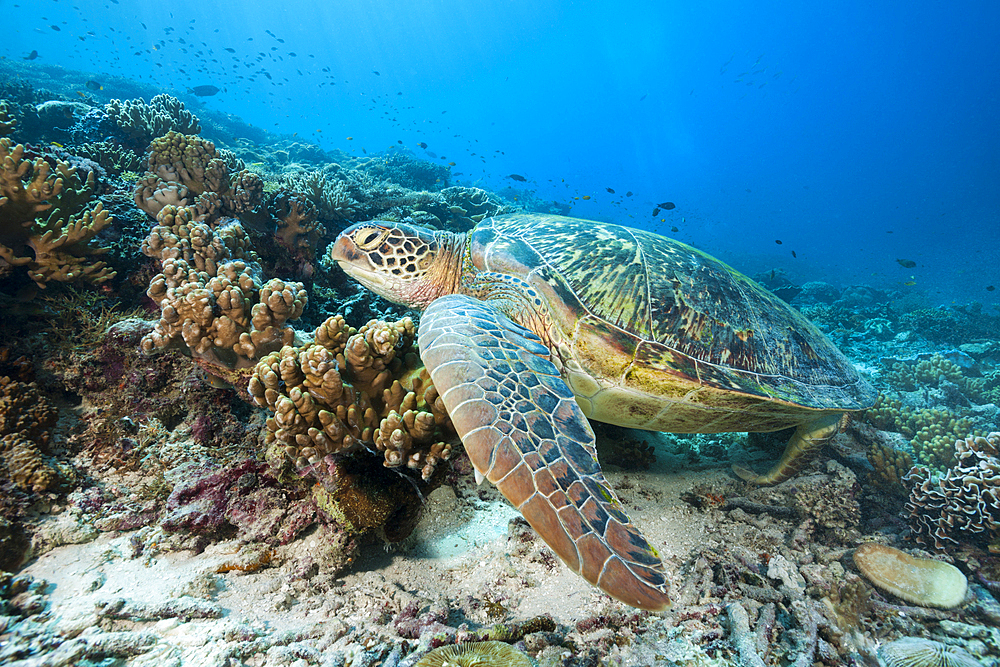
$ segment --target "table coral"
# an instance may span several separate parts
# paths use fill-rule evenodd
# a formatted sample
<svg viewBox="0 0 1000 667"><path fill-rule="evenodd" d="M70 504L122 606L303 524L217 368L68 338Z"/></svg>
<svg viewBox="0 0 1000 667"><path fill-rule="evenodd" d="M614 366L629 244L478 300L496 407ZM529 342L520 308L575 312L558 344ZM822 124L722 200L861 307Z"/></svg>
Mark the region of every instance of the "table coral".
<svg viewBox="0 0 1000 667"><path fill-rule="evenodd" d="M0 465L4 469L1 476L10 479L20 488L39 492L54 488L61 479L60 474L46 460L51 431L58 417L56 410L38 391L36 385L22 383L3 375L0 379Z"/></svg>
<svg viewBox="0 0 1000 667"><path fill-rule="evenodd" d="M112 279L116 274L101 261L93 261L92 257L109 251L92 243L99 232L112 223L112 219L99 202L93 209L83 210L93 196L93 174L83 183L76 174L76 169L61 161L57 162L55 173L48 162L40 156L33 161L25 156L25 147L0 138L0 256L9 266L25 266L30 277L42 288L51 280L66 282L81 280L97 284Z"/></svg>
<svg viewBox="0 0 1000 667"><path fill-rule="evenodd" d="M939 550L947 549L949 544L956 545L963 541L983 537L993 540L997 539L1000 526L1000 432L994 432L984 437L970 436L955 443L957 463L942 476L933 476L926 467L915 467L902 479L910 485L910 494L905 509L916 540L923 544L931 544Z"/></svg>
<svg viewBox="0 0 1000 667"><path fill-rule="evenodd" d="M232 381L225 371L252 367L262 356L295 342L295 332L286 322L301 316L308 299L303 284L273 279L264 282L243 227L234 219L222 219L214 226L202 221L193 209L168 206L159 211L158 221L143 244L143 253L161 260L163 271L152 279L147 295L161 307L161 316L154 331L143 338L142 349L147 353L172 346L186 349L213 375Z"/></svg>
<svg viewBox="0 0 1000 667"><path fill-rule="evenodd" d="M437 463L450 457L451 447L440 439L450 424L438 395L423 368L414 368L414 325L409 318L392 323L373 320L358 330L349 327L341 316L331 317L315 330L314 342L300 347L287 346L264 357L256 367L247 387L255 403L275 413L267 422L267 443L281 446L286 456L301 467L318 462L329 454L353 452L363 447L383 453L386 467L406 466L420 471L425 480L431 478Z"/></svg>

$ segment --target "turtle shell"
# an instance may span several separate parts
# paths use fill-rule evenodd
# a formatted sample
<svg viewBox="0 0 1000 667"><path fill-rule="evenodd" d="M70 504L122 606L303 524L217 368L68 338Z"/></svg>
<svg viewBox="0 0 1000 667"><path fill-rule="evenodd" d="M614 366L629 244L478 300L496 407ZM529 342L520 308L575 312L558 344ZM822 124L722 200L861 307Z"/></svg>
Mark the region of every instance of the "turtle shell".
<svg viewBox="0 0 1000 667"><path fill-rule="evenodd" d="M705 253L667 237L616 225L551 215L517 214L483 220L471 234L472 259L479 269L518 277L526 281L546 306L553 323L563 333L560 344L572 351L559 356L577 361L586 375L630 393L642 393L715 410L766 411L760 404L770 402L784 415L771 425L758 423L759 431L789 426L788 408L825 411L865 409L873 403L875 393L845 357L806 317L752 280ZM721 425L717 428L686 431L725 430L740 424Z"/></svg>

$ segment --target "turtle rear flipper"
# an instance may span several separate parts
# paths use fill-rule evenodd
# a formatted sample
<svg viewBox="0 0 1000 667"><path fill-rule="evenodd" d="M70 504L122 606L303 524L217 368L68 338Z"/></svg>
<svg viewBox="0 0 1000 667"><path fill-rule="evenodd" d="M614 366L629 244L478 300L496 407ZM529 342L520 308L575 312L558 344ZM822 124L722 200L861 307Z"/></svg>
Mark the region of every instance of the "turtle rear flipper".
<svg viewBox="0 0 1000 667"><path fill-rule="evenodd" d="M596 457L593 431L538 336L507 318L487 303L459 294L436 299L426 310L419 328L419 350L476 471L494 483L546 542L574 572L626 604L649 610L662 610L669 605L666 576L659 555L628 518L603 475Z"/></svg>

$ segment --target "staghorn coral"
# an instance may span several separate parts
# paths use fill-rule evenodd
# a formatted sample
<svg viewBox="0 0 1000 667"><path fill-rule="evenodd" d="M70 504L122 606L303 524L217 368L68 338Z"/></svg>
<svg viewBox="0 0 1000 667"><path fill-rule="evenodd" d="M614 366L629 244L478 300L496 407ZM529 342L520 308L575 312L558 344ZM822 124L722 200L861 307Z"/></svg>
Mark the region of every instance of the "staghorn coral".
<svg viewBox="0 0 1000 667"><path fill-rule="evenodd" d="M39 393L36 385L19 382L3 375L0 379L0 465L3 469L2 477L10 479L20 488L37 492L53 489L61 480L61 474L46 461L51 429L55 426L58 415L54 407Z"/></svg>
<svg viewBox="0 0 1000 667"><path fill-rule="evenodd" d="M971 436L955 442L956 464L941 477L933 476L926 467L916 466L903 478L911 487L905 510L916 540L942 550L970 539L982 538L996 540L1000 526L1000 432L993 432L986 436Z"/></svg>
<svg viewBox="0 0 1000 667"><path fill-rule="evenodd" d="M183 134L199 134L201 130L198 118L185 109L183 102L167 94L161 94L152 98L148 104L141 100L112 100L104 107L104 113L108 120L115 125L128 141L131 148L141 151L154 139L173 131Z"/></svg>
<svg viewBox="0 0 1000 667"><path fill-rule="evenodd" d="M423 368L414 368L414 325L409 318L392 323L373 320L356 331L340 316L333 316L316 329L314 342L300 347L287 346L264 357L256 367L247 387L255 403L275 413L267 422L266 444L282 446L285 455L301 467L318 462L329 454L353 452L363 447L383 453L386 467L404 466L421 471L423 479L428 480L439 462L450 457L451 445L440 441L443 430L451 427L441 401Z"/></svg>
<svg viewBox="0 0 1000 667"><path fill-rule="evenodd" d="M224 219L215 227L199 221L196 213L188 208L164 207L158 216L159 224L153 227L143 244L143 253L161 260L163 271L152 279L147 295L161 307L161 317L155 329L143 338L141 345L144 352L171 347L186 349L211 373L228 381L235 380L226 371L249 368L261 357L295 342L295 332L286 322L301 316L308 299L303 284L272 279L262 284L261 272L239 221Z"/></svg>
<svg viewBox="0 0 1000 667"><path fill-rule="evenodd" d="M43 289L50 280L65 282L81 280L97 284L111 279L117 274L100 261L92 261L91 256L107 253L109 249L92 244L95 236L113 221L100 202L91 210L82 210L93 195L93 171L84 184L77 176L75 168L62 161L58 161L55 174L48 162L39 156L34 162L24 157L24 145L13 146L9 139L0 139L0 257L10 266L25 266L30 277ZM49 210L45 218L40 215Z"/></svg>

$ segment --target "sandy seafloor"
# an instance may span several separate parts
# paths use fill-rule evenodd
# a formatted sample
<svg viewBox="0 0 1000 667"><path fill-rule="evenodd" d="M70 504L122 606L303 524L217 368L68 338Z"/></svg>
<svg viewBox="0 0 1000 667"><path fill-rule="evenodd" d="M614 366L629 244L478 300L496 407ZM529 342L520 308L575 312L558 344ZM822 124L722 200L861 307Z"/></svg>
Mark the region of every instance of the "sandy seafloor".
<svg viewBox="0 0 1000 667"><path fill-rule="evenodd" d="M160 262L137 251L153 220L132 204L132 184L106 173L100 196L119 220L107 239L120 276L108 287L73 290L53 285L32 300L4 292L0 327L0 374L23 380L4 400L26 391L51 403L59 418L38 462L54 482L42 491L19 488L4 469L0 538L11 573L0 573L0 665L248 665L412 666L432 647L490 637L511 644L542 666L651 665L876 665L878 645L903 637L922 637L976 656L955 664L1000 665L1000 560L997 555L999 463L985 453L984 482L966 485L958 495L978 494L977 533L957 528L940 549L920 538L922 508L906 509L907 490L884 457L912 457L935 436L938 456L949 457L955 440L1000 431L996 396L1000 393L1000 314L976 304L936 308L926 301L861 285L789 284L785 275L767 288L801 295L793 303L819 324L887 398L877 411L857 415L801 474L773 488L754 488L731 474L732 463L766 470L778 457L788 434L768 437L727 434L691 437L598 427L598 449L606 475L635 523L661 552L671 581L673 607L662 615L640 612L616 602L567 570L490 484L477 486L460 445L427 485L411 472L386 472L376 454L361 452L346 489L367 487L374 509L384 508L380 485L408 490L400 513L353 530L322 510L326 496L310 476L298 478L264 453L264 413L231 388L216 388L190 358L172 352L141 356L138 343L160 314L144 293ZM851 555L868 541L958 565L971 583L964 603L949 611L913 605L873 586L856 568ZM291 255L258 230L253 239L272 267L287 268L314 262L308 330L332 313L345 312L356 327L372 316L395 317L312 256ZM356 160L340 153L341 167L326 165L330 181L375 184L366 194L355 190L357 210L375 211L387 184L370 174L419 173L433 182L440 170L407 153ZM319 162L294 167L315 170L334 159L316 148L285 140L281 148L235 138L230 146L275 184L291 152ZM34 107L32 86L6 83L6 92L23 96L14 109L35 124L37 154L54 163L73 154L74 146L56 147ZM404 202L431 202L442 217L461 209L450 199L395 188L398 206L379 214L416 215ZM76 102L71 87L52 99L100 117L100 102ZM494 192L473 194L492 213L517 207ZM211 130L231 137L242 125L232 117L212 120ZM471 189L451 192L468 206ZM32 286L22 274L14 287Z"/></svg>

